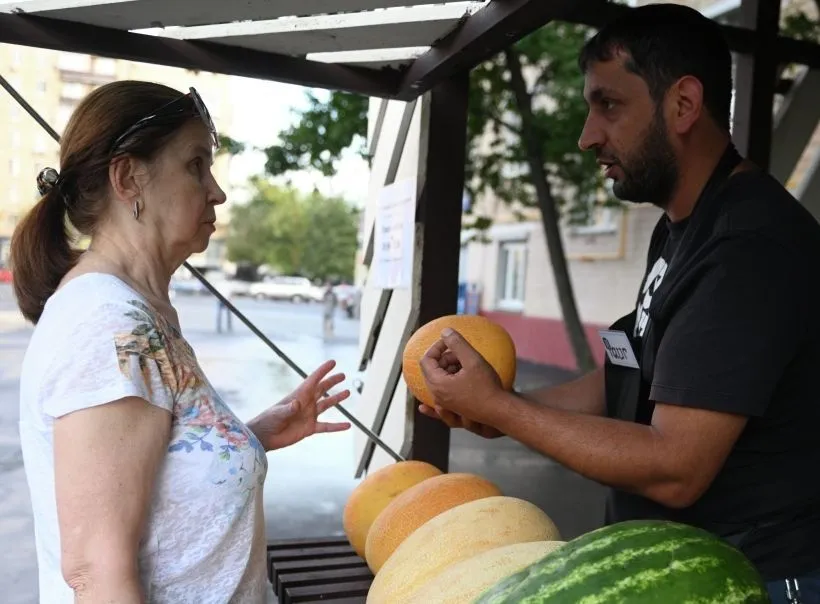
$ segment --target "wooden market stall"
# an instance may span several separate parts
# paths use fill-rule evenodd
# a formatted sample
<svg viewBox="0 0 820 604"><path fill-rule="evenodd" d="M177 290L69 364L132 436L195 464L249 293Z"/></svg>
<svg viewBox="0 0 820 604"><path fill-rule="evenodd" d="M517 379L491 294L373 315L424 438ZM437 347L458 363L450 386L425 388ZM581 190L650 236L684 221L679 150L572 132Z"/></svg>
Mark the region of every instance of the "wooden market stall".
<svg viewBox="0 0 820 604"><path fill-rule="evenodd" d="M33 0L0 2L0 42L116 58L357 93L371 97L369 144L373 165L372 189L377 190L402 178L416 180L415 249L417 255L411 287L406 291L370 288L362 304L361 369L367 373L361 393L365 410L356 425L372 433L357 446L360 460L357 476L396 459L419 459L447 469L479 473L561 517L578 534L598 522L599 489L578 477L541 463L534 454L509 442L481 442L463 434L451 435L446 427L419 414L401 381L401 347L415 328L439 316L456 313L465 158L469 72L474 66L552 20L599 26L631 7L602 0L490 0L442 3L431 0L248 0L233 3L222 0ZM738 0L738 22L722 26L736 55L736 98L733 135L739 150L763 167L771 163L774 100L790 85L777 79L779 65L794 62L820 70L820 45L781 37L779 0ZM343 538L269 543L269 571L281 602L331 601L361 603L373 576ZM373 257L374 221L371 199L365 222L363 266L366 271ZM26 105L5 82L6 89Z"/></svg>

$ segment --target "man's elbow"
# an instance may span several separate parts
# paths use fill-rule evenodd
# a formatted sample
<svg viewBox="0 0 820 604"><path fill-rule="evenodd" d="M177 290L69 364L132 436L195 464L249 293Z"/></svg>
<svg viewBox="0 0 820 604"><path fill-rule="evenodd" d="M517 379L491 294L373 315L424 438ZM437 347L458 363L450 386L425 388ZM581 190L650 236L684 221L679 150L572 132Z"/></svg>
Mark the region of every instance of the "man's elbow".
<svg viewBox="0 0 820 604"><path fill-rule="evenodd" d="M646 496L656 502L670 509L684 509L693 505L701 498L707 487L692 480L681 479L676 481L666 482L648 490Z"/></svg>

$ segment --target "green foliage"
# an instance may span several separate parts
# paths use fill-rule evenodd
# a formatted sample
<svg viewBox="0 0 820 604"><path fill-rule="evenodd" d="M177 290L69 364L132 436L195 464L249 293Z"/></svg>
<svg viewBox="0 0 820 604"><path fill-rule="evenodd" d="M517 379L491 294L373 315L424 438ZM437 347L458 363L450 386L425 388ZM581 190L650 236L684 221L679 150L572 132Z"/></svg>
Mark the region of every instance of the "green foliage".
<svg viewBox="0 0 820 604"><path fill-rule="evenodd" d="M781 19L781 33L786 36L810 42L820 43L820 20L810 16L806 13L804 7L795 7L791 5L784 8L784 13ZM817 11L820 12L820 0L816 0Z"/></svg>
<svg viewBox="0 0 820 604"><path fill-rule="evenodd" d="M526 78L535 97L535 117L553 193L564 214L572 222L586 222L599 199L603 182L593 154L581 152L576 145L586 117L586 106L582 98L583 78L577 66L577 53L591 30L587 27L561 23L553 23L536 31L517 43ZM519 112L509 83L510 77L502 55L498 55L476 67L471 74L468 122L467 188L473 198L488 191L517 207L536 207L536 197L531 182L525 147L519 135ZM291 128L281 133L282 144L267 149L267 172L278 175L312 166L327 176L333 174L342 151L354 145L360 154L365 154L363 143L367 132L368 98L348 93L331 92L325 101L309 95L310 105ZM476 217L474 227L487 227L490 221L484 217ZM548 105L542 100L548 96L552 99Z"/></svg>
<svg viewBox="0 0 820 604"><path fill-rule="evenodd" d="M247 149L246 145L226 135L219 134L219 141L220 147L217 152L217 155L225 154L236 155L243 153Z"/></svg>
<svg viewBox="0 0 820 604"><path fill-rule="evenodd" d="M274 185L266 180L258 178L253 180L254 194L248 203L234 205L231 210L230 230L227 241L228 257L232 262L248 262L258 266L268 264L283 274L302 275L312 279L352 279L357 247L358 225L358 211L339 198L323 196L315 192L306 196L294 189Z"/></svg>
<svg viewBox="0 0 820 604"><path fill-rule="evenodd" d="M577 67L577 54L590 32L587 27L561 23L555 23L538 30L520 41L515 47L519 54L525 79L533 99L535 124L553 194L559 206L571 222L582 223L587 222L603 188L603 180L593 154L579 150L577 143L586 118L587 109L583 99L583 76ZM471 74L470 111L468 121L469 145L467 168L467 183L473 197L489 190L505 201L516 206L533 207L537 204L535 190L531 182L525 145L520 136L520 119L516 101L510 83L510 75L503 56L499 55L477 67Z"/></svg>
<svg viewBox="0 0 820 604"><path fill-rule="evenodd" d="M267 156L266 169L270 175L278 175L307 168L314 168L327 177L335 174L336 163L344 150L348 148L359 138L362 143L366 136L368 101L367 97L345 92L333 92L327 101L322 101L308 91L309 108L299 114L299 122L280 135L283 144L264 149ZM364 153L362 145L358 152Z"/></svg>

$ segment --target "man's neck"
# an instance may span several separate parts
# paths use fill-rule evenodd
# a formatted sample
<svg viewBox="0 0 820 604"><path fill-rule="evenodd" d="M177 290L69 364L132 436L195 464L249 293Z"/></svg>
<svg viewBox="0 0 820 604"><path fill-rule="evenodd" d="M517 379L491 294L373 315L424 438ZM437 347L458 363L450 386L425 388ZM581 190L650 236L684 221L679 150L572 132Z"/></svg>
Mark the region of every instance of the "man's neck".
<svg viewBox="0 0 820 604"><path fill-rule="evenodd" d="M681 155L679 162L679 176L678 185L672 197L665 210L667 215L672 222L680 222L690 216L703 190L721 158L730 140L727 135L721 134L694 141Z"/></svg>

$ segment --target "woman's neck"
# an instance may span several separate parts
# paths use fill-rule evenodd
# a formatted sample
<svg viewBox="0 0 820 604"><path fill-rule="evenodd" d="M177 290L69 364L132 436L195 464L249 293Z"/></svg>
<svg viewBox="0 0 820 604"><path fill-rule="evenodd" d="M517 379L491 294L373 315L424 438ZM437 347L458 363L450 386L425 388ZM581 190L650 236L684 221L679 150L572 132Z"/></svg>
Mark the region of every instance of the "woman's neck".
<svg viewBox="0 0 820 604"><path fill-rule="evenodd" d="M80 264L85 264L85 270L99 270L115 274L141 294L150 300L170 304L169 291L171 276L177 267L168 265L147 247L141 248L123 239L117 240L110 237L94 237Z"/></svg>

